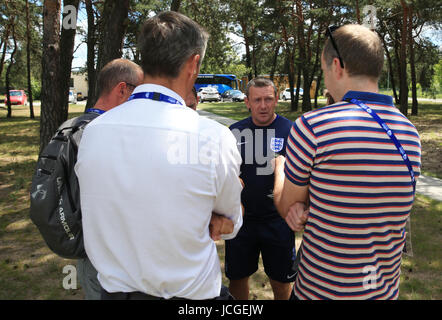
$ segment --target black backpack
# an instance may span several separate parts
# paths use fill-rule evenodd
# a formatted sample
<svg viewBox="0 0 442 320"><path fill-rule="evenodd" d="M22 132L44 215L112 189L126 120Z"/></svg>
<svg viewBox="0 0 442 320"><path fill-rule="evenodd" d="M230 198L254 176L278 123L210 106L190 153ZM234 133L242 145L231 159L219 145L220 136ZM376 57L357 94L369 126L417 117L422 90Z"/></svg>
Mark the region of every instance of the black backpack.
<svg viewBox="0 0 442 320"><path fill-rule="evenodd" d="M81 136L86 125L98 115L95 114L85 114L79 117L69 120L63 123L40 154L32 181L30 193L30 218L37 227L49 248L55 253L62 257L71 259L86 258L86 253L84 247L81 218L79 185L74 169L77 158L78 147Z"/></svg>

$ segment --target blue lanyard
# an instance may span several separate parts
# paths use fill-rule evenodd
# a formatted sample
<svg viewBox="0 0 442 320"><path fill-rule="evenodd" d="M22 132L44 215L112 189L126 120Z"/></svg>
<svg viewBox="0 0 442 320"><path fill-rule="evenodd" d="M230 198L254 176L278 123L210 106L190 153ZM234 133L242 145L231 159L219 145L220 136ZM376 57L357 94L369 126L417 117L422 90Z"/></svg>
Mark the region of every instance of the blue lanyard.
<svg viewBox="0 0 442 320"><path fill-rule="evenodd" d="M95 113L100 115L106 112L105 111L105 110L98 109L94 108L90 108L86 110L85 113Z"/></svg>
<svg viewBox="0 0 442 320"><path fill-rule="evenodd" d="M176 99L167 95L161 93L155 92L139 92L133 94L129 97L128 101L135 99L150 99L152 100L164 102L172 104L177 104L182 105L182 103Z"/></svg>
<svg viewBox="0 0 442 320"><path fill-rule="evenodd" d="M415 175L410 161L405 151L395 136L393 132L383 120L378 116L376 112L360 101L356 99L351 99L350 102L359 106L374 118L384 130L393 142L401 155L405 163L408 168L412 183L413 187L413 195L415 192L416 184Z"/></svg>

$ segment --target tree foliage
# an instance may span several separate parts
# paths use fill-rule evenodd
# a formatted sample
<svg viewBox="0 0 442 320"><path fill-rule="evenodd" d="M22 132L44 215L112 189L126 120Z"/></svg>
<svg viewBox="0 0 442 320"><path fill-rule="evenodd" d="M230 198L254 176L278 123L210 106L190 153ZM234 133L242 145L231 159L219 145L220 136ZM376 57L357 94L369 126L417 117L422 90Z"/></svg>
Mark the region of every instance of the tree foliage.
<svg viewBox="0 0 442 320"><path fill-rule="evenodd" d="M323 88L320 56L327 26L351 23L367 23L374 16L374 28L383 41L386 57L383 74L380 80L381 87L391 87L397 104L402 103L402 110L405 115L409 88L414 99L418 89L432 97L441 90L441 50L428 36L428 29L440 32L442 17L442 7L439 0L309 0L305 1L295 0L126 0L122 1L98 0L65 0L63 5L80 2L80 10L85 10L88 20L87 30L75 29L73 35L81 35L88 48L87 63L84 68L88 73L90 90L93 96L97 71L110 59L123 56L138 62L140 58L137 46L138 33L145 19L162 11L169 10L179 11L195 20L209 32L210 36L205 58L201 67L201 73L230 73L250 78L260 75L287 75L290 87L305 89L302 99L296 90L292 97L292 109L306 111L312 108L311 98L316 98ZM26 69L26 21L24 17L26 0L5 0L0 3L0 91L5 92L5 70L9 67L10 83L11 88L27 88ZM44 41L43 22L43 4L59 2L29 0L30 38L29 45L31 63L30 76L34 98L40 99L40 92L47 71L41 61L49 62L47 54L50 44ZM70 75L69 48L57 58L64 62L59 65L62 82L68 82ZM45 118L41 124L48 133L67 115L67 107L61 111L61 118L51 117ZM64 106L66 86L59 92L45 97ZM413 102L413 114L417 113L417 100ZM12 60L11 55L14 50L13 37L16 42L15 53ZM87 107L93 105L94 98L90 98ZM60 7L57 20L62 20ZM316 82L316 90L310 93L310 87L314 88ZM52 49L64 51L60 46ZM14 28L14 37L12 35L12 24ZM73 39L71 34L67 43ZM61 93L63 100L57 98Z"/></svg>
<svg viewBox="0 0 442 320"><path fill-rule="evenodd" d="M10 27L12 22L14 22L15 28L15 36L17 43L17 50L14 56L14 62L11 68L11 86L15 89L27 89L26 68L26 37L25 0L12 1L10 0L0 3L0 92L5 93L5 84L4 71L10 63L10 54L13 49L13 41ZM42 7L33 1L29 1L30 21L30 33L31 69L31 77L34 83L39 82L41 74L41 58L42 50L41 46L42 40ZM37 99L39 99L39 92L37 87L36 89Z"/></svg>

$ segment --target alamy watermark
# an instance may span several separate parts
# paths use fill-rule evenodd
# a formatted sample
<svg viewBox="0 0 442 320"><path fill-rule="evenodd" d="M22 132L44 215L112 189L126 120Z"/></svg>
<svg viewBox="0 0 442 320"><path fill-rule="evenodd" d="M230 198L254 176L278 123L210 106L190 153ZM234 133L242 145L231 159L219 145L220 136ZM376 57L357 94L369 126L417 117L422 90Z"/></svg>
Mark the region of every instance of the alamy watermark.
<svg viewBox="0 0 442 320"><path fill-rule="evenodd" d="M63 267L63 274L68 274L63 278L62 285L65 290L76 290L78 289L77 280L77 270L75 266L73 265L67 265Z"/></svg>
<svg viewBox="0 0 442 320"><path fill-rule="evenodd" d="M363 273L368 275L364 277L363 282L363 288L366 290L373 290L377 288L377 268L373 266L369 265L363 268Z"/></svg>
<svg viewBox="0 0 442 320"><path fill-rule="evenodd" d="M76 29L77 21L77 9L72 5L65 5L63 8L63 16L62 25L63 29Z"/></svg>
<svg viewBox="0 0 442 320"><path fill-rule="evenodd" d="M377 16L377 10L375 6L371 5L367 5L363 7L363 12L362 10L363 16L364 16L362 25L372 30L375 30L378 21Z"/></svg>
<svg viewBox="0 0 442 320"><path fill-rule="evenodd" d="M214 138L218 136L215 132L208 130L194 135L181 132L172 132L168 134L167 141L169 146L167 152L167 160L169 164L178 165L216 165L222 163L224 157L229 158L228 153L232 147L231 140ZM232 133L235 137L237 142L236 145L239 151L243 150L243 164L256 164L256 175L271 175L274 171L271 160L283 150L285 139L275 137L275 129L256 129L253 131L250 129L239 130L233 128Z"/></svg>

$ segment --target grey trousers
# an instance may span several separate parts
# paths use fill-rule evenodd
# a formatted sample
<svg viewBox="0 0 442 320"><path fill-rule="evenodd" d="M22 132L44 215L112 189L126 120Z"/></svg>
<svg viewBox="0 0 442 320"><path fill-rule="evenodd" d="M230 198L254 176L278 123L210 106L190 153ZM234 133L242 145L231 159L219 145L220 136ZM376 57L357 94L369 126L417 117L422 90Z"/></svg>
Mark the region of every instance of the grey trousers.
<svg viewBox="0 0 442 320"><path fill-rule="evenodd" d="M77 259L77 271L78 279L82 287L85 294L85 300L101 300L101 286L97 278L97 271L92 264L88 258L82 259Z"/></svg>

